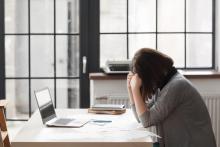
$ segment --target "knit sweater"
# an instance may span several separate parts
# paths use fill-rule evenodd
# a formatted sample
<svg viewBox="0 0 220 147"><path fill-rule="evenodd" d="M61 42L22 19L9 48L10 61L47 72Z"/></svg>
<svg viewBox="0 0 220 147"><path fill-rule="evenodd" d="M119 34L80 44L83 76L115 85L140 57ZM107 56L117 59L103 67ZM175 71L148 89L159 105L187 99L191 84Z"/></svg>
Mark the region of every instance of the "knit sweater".
<svg viewBox="0 0 220 147"><path fill-rule="evenodd" d="M148 110L139 116L137 116L135 105L132 105L133 112L139 122L141 122L144 127L156 126L158 131L158 135L162 137L160 141L160 147L216 147L215 137L212 129L210 117L206 106L201 96L194 86L183 76L177 72L161 90L157 92L154 99L154 103L148 106Z"/></svg>

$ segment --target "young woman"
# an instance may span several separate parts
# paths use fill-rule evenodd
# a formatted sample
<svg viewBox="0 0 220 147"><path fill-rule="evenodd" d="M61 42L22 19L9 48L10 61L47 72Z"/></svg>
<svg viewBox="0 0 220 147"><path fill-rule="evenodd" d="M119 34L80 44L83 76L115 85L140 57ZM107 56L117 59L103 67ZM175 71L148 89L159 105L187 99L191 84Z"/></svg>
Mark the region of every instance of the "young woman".
<svg viewBox="0 0 220 147"><path fill-rule="evenodd" d="M138 121L141 122L144 127L149 127L155 125L157 129L158 135L162 137L159 141L160 147L216 147L216 144L211 124L210 117L205 104L203 101L201 96L194 86L183 76L179 73L173 65L173 61L170 57L155 50L146 48L142 48L136 53L132 61L131 71L127 77L127 86L132 109Z"/></svg>

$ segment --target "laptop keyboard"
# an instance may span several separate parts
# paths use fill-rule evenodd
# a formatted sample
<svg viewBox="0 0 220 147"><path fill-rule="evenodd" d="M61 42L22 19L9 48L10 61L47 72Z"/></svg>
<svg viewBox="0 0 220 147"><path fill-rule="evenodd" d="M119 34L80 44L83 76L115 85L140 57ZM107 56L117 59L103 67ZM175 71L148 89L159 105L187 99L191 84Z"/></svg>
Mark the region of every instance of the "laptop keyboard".
<svg viewBox="0 0 220 147"><path fill-rule="evenodd" d="M68 119L64 118L60 118L58 119L53 123L65 125L69 123L75 119Z"/></svg>

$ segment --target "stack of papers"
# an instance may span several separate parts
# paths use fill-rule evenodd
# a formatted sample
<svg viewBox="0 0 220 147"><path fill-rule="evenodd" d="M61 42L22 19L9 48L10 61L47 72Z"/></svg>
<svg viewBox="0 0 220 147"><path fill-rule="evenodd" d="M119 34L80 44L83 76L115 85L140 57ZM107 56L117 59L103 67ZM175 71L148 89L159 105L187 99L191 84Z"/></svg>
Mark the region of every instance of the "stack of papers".
<svg viewBox="0 0 220 147"><path fill-rule="evenodd" d="M113 104L96 104L94 105L90 108L88 110L89 113L106 114L121 114L125 112L126 110L125 105Z"/></svg>

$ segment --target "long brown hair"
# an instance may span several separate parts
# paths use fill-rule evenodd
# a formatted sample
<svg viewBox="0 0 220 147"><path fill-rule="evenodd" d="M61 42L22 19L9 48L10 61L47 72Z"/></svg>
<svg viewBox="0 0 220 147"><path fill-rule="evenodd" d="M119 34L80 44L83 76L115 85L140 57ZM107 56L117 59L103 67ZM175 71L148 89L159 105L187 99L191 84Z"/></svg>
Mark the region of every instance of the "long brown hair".
<svg viewBox="0 0 220 147"><path fill-rule="evenodd" d="M142 82L141 91L143 98L151 98L154 93L155 95L156 90L159 88L161 83L163 79L166 75L169 70L173 67L173 60L168 56L156 50L148 48L143 48L139 50L138 50L135 54L132 61L131 70L133 73L137 73L140 78L141 78Z"/></svg>

